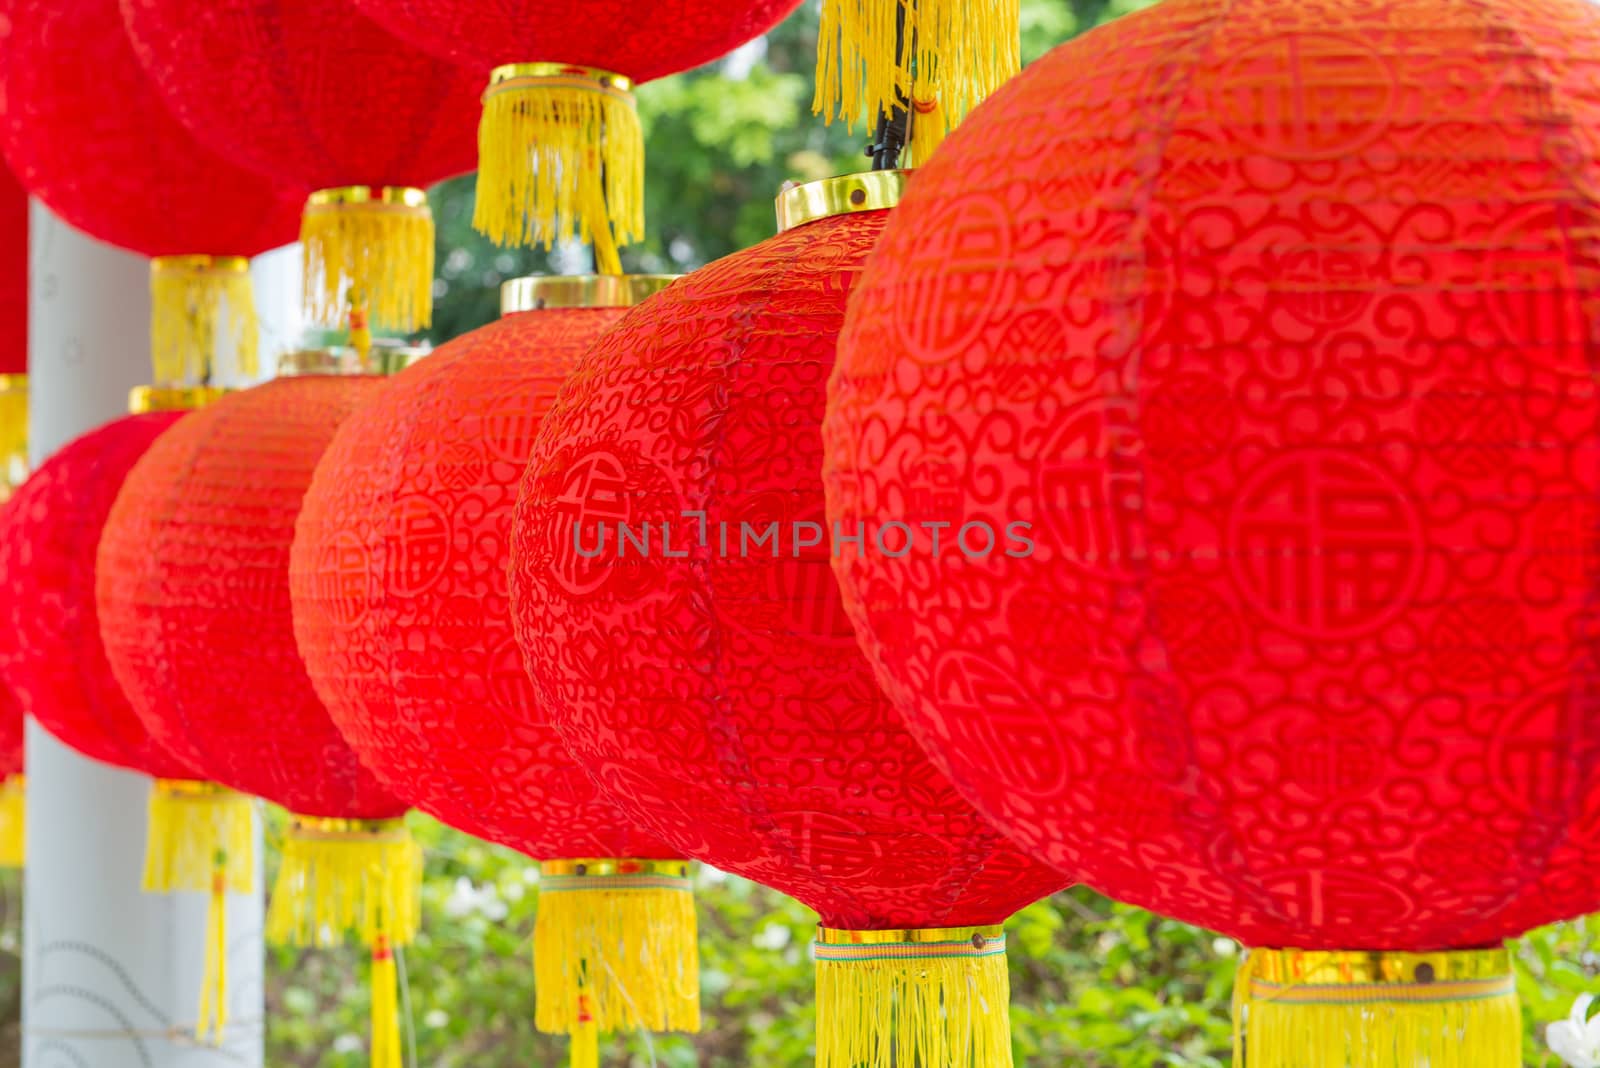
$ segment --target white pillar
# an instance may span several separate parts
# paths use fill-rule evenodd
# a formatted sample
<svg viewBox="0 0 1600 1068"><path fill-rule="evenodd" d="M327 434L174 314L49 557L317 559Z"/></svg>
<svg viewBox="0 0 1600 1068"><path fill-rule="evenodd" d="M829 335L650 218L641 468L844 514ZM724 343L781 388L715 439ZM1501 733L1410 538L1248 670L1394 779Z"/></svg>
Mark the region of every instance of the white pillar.
<svg viewBox="0 0 1600 1068"><path fill-rule="evenodd" d="M203 894L151 895L140 892L149 779L81 758L30 721L27 733L28 791L23 953L23 1063L26 1068L256 1068L263 1064L262 895L257 893L229 897L230 1026L220 1049L198 1044L190 1036L196 1019L206 933L206 902ZM69 440L126 412L129 389L150 378L148 261L110 248L73 231L36 202L32 206L29 346L31 453L35 466ZM264 317L281 322L275 304L260 308Z"/></svg>

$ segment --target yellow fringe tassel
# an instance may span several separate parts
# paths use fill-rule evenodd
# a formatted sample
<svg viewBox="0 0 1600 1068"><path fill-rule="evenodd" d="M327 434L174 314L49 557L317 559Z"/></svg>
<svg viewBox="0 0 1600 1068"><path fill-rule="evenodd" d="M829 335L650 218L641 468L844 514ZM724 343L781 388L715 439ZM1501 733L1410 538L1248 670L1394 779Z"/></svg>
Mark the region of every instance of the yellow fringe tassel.
<svg viewBox="0 0 1600 1068"><path fill-rule="evenodd" d="M391 948L411 944L420 925L421 850L402 820L354 820L295 817L283 841L281 861L268 912L265 937L275 945L341 945L347 934L354 933L364 946L376 946L381 935Z"/></svg>
<svg viewBox="0 0 1600 1068"><path fill-rule="evenodd" d="M362 186L323 190L311 195L302 218L304 308L309 316L320 324L341 322L350 303L366 303L374 328L410 334L431 324L434 259L434 224L425 193L419 189L393 187L373 188Z"/></svg>
<svg viewBox="0 0 1600 1068"><path fill-rule="evenodd" d="M627 244L644 236L644 154L642 133L629 80L605 71L548 64L514 64L495 69L485 95L479 138L479 168L473 226L499 245L540 243L546 248L575 237L594 246Z"/></svg>
<svg viewBox="0 0 1600 1068"><path fill-rule="evenodd" d="M1234 1063L1237 1068L1515 1068L1521 1064L1521 1018L1509 953L1500 948L1436 953L1327 952L1294 950L1256 950L1247 955L1236 979L1234 1003Z"/></svg>
<svg viewBox="0 0 1600 1068"><path fill-rule="evenodd" d="M687 862L606 858L543 861L534 942L537 1028L548 1033L568 1033L574 1035L574 1057L586 1028L601 1032L645 1030L694 1032L700 1029L699 972L696 913Z"/></svg>
<svg viewBox="0 0 1600 1068"><path fill-rule="evenodd" d="M0 867L18 868L25 864L26 850L25 818L26 814L26 776L21 774L15 774L7 777L0 789Z"/></svg>
<svg viewBox="0 0 1600 1068"><path fill-rule="evenodd" d="M26 479L28 468L28 377L24 374L0 374L0 504L9 499L12 493Z"/></svg>
<svg viewBox="0 0 1600 1068"><path fill-rule="evenodd" d="M372 949L370 982L371 988L371 1065L375 1068L401 1068L403 1061L400 1026L397 970L394 952L381 934Z"/></svg>
<svg viewBox="0 0 1600 1068"><path fill-rule="evenodd" d="M212 783L182 780L155 780L150 796L143 887L146 892L209 891L207 940L196 1030L201 1039L210 1034L219 1042L227 1020L227 961L226 892L249 893L253 886L254 852L253 804L248 797Z"/></svg>
<svg viewBox="0 0 1600 1068"><path fill-rule="evenodd" d="M258 372L259 329L247 258L187 255L157 257L151 260L152 334L152 359L155 381L169 386L210 382L213 373L220 326L225 308L227 326L239 372L252 377Z"/></svg>
<svg viewBox="0 0 1600 1068"><path fill-rule="evenodd" d="M820 928L814 948L817 982L817 1068L1005 1068L1012 1064L1009 1018L1009 985L1003 932L999 926L905 931L845 931Z"/></svg>
<svg viewBox="0 0 1600 1068"><path fill-rule="evenodd" d="M812 109L830 121L837 116L851 124L862 118L870 125L902 101L912 105L911 137L907 165L924 163L938 143L980 102L1020 70L1020 0L824 0L818 46L817 89ZM897 53L897 11L904 8L903 48Z"/></svg>

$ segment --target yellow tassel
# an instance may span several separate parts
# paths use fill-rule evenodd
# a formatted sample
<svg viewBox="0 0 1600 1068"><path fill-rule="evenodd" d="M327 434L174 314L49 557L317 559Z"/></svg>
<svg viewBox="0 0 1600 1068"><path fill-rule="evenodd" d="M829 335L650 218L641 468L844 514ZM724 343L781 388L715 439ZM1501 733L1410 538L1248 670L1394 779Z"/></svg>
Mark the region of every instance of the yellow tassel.
<svg viewBox="0 0 1600 1068"><path fill-rule="evenodd" d="M26 779L23 774L14 774L6 778L0 789L0 867L18 868L24 866L26 853L25 845Z"/></svg>
<svg viewBox="0 0 1600 1068"><path fill-rule="evenodd" d="M859 118L870 125L904 101L914 105L907 165L924 162L949 130L1020 69L1020 0L824 0L818 47L817 90L812 109L830 120L841 116L852 126ZM904 7L903 49L897 52L897 10Z"/></svg>
<svg viewBox="0 0 1600 1068"><path fill-rule="evenodd" d="M627 244L644 236L643 138L629 80L611 72L553 64L514 64L496 68L486 91L479 136L479 166L473 226L499 245L540 243L546 248L575 237L596 246Z"/></svg>
<svg viewBox="0 0 1600 1068"><path fill-rule="evenodd" d="M28 467L28 377L23 374L0 374L0 504L9 499L12 493L26 478Z"/></svg>
<svg viewBox="0 0 1600 1068"><path fill-rule="evenodd" d="M152 332L152 363L156 381L167 386L209 382L213 375L219 331L226 310L226 325L240 372L251 377L258 373L258 324L247 258L186 255L157 257L151 260Z"/></svg>
<svg viewBox="0 0 1600 1068"><path fill-rule="evenodd" d="M227 855L219 850L214 859L212 886L208 909L207 956L202 982L196 1035L202 1039L210 1034L214 1042L220 1045L228 1017L227 1001L228 987L227 954Z"/></svg>
<svg viewBox="0 0 1600 1068"><path fill-rule="evenodd" d="M575 1055L584 1025L590 1021L597 1032L644 1030L695 1032L700 1026L697 926L692 888L686 861L589 858L542 862L541 890L534 939L536 1023L541 1032L573 1034Z"/></svg>
<svg viewBox="0 0 1600 1068"><path fill-rule="evenodd" d="M371 986L371 1065L375 1068L401 1068L403 1061L399 1013L397 968L393 949L381 934L372 949L370 982Z"/></svg>
<svg viewBox="0 0 1600 1068"><path fill-rule="evenodd" d="M317 191L309 200L302 219L304 309L314 321L328 325L342 320L354 293L367 303L374 328L410 333L427 327L431 322L434 257L434 224L425 193L421 189L355 186Z"/></svg>
<svg viewBox="0 0 1600 1068"><path fill-rule="evenodd" d="M571 1068L599 1068L599 1030L585 1001L580 1000L580 1015L571 1030L569 1055Z"/></svg>
<svg viewBox="0 0 1600 1068"><path fill-rule="evenodd" d="M365 946L375 946L381 934L391 948L410 944L420 925L421 850L401 819L369 821L295 817L283 840L281 861L268 912L266 935L272 944L332 946L342 943L346 935L353 932Z"/></svg>
<svg viewBox="0 0 1600 1068"><path fill-rule="evenodd" d="M996 926L904 931L847 931L819 928L815 949L817 984L817 1068L1003 1068L1012 1064L1009 1019L1009 986L1003 929Z"/></svg>
<svg viewBox="0 0 1600 1068"><path fill-rule="evenodd" d="M150 796L143 887L146 892L209 891L207 939L196 1032L203 1040L209 1032L219 1043L227 1020L227 964L226 895L229 890L245 894L253 890L254 842L253 805L248 797L212 783L181 780L155 780Z"/></svg>
<svg viewBox="0 0 1600 1068"><path fill-rule="evenodd" d="M1292 950L1254 950L1247 956L1236 979L1234 1010L1234 1063L1241 1068L1417 1068L1517 1068L1521 1063L1521 1019L1509 953L1503 948L1432 953L1336 952Z"/></svg>
<svg viewBox="0 0 1600 1068"><path fill-rule="evenodd" d="M212 783L181 780L155 780L150 797L143 888L146 892L211 891L218 852L223 856L223 872L227 889L248 894L253 885L253 810L250 798Z"/></svg>

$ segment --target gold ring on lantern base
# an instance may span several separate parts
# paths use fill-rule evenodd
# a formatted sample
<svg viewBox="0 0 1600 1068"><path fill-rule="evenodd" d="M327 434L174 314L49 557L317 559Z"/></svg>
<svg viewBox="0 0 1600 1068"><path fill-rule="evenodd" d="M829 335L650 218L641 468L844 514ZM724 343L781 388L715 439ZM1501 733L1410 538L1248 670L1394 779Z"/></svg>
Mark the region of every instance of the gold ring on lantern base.
<svg viewBox="0 0 1600 1068"><path fill-rule="evenodd" d="M146 385L137 387L130 391L129 410L130 414L144 414L156 412L187 411L204 407L222 397L229 391L223 387L209 386L177 387Z"/></svg>
<svg viewBox="0 0 1600 1068"><path fill-rule="evenodd" d="M489 85L484 94L484 101L499 93L535 86L548 86L554 84L573 87L585 87L614 96L631 98L634 83L626 76L599 68L559 63L536 62L507 64L494 68L491 72Z"/></svg>
<svg viewBox="0 0 1600 1068"><path fill-rule="evenodd" d="M425 344L415 345L395 338L374 338L364 358L359 350L351 346L330 346L322 348L297 350L283 354L279 359L278 374L279 378L326 375L371 375L388 376L399 372L431 354L432 346Z"/></svg>
<svg viewBox="0 0 1600 1068"><path fill-rule="evenodd" d="M249 273L249 259L241 256L216 256L200 254L159 256L151 259L151 270L153 274L176 274L197 276L206 275L237 275Z"/></svg>
<svg viewBox="0 0 1600 1068"><path fill-rule="evenodd" d="M776 198L777 227L780 233L814 221L840 215L893 208L902 197L912 172L901 169L857 173L786 186Z"/></svg>
<svg viewBox="0 0 1600 1068"><path fill-rule="evenodd" d="M367 208L375 210L386 209L407 212L430 213L425 189L414 187L381 187L357 185L327 188L315 191L308 196L306 213Z"/></svg>
<svg viewBox="0 0 1600 1068"><path fill-rule="evenodd" d="M636 305L675 282L682 275L576 275L572 276L530 276L511 279L501 285L501 315L540 310L596 308L624 308Z"/></svg>

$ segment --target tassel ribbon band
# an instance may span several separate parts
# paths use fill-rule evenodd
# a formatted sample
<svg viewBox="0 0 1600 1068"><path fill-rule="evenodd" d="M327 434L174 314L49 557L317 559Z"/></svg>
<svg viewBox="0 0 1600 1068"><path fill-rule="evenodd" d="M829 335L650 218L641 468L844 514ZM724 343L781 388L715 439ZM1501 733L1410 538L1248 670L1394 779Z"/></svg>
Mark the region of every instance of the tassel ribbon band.
<svg viewBox="0 0 1600 1068"><path fill-rule="evenodd" d="M1509 951L1499 948L1423 953L1281 949L1251 951L1241 966L1234 993L1235 1065L1239 1068L1408 1068L1419 1063L1441 1068L1513 1068L1520 1063L1520 1015Z"/></svg>
<svg viewBox="0 0 1600 1068"><path fill-rule="evenodd" d="M813 947L817 977L818 1024L817 1068L1003 1068L1012 1064L1009 1022L1009 984L1004 930L997 926L861 931L819 927Z"/></svg>

